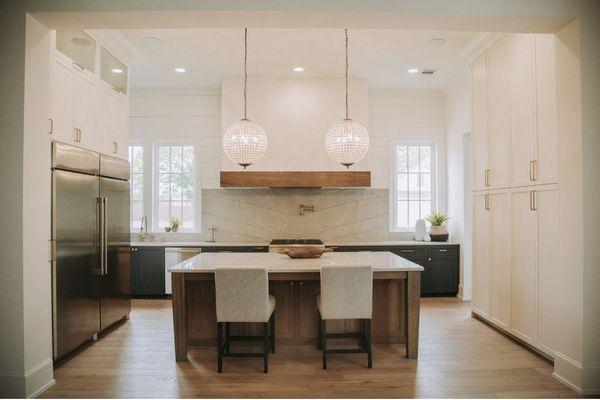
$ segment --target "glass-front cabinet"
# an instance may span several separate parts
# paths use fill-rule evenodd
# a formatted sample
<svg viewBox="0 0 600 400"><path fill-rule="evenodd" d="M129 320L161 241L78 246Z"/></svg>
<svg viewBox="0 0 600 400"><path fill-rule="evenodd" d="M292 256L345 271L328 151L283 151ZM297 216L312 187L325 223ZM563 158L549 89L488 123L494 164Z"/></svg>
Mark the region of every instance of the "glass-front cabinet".
<svg viewBox="0 0 600 400"><path fill-rule="evenodd" d="M68 57L79 67L87 70L93 73L95 72L96 54L96 40L82 30L64 29L60 29L56 31L56 49Z"/></svg>
<svg viewBox="0 0 600 400"><path fill-rule="evenodd" d="M103 47L100 48L100 77L113 88L122 93L127 94L127 82L128 70L127 66L107 50Z"/></svg>

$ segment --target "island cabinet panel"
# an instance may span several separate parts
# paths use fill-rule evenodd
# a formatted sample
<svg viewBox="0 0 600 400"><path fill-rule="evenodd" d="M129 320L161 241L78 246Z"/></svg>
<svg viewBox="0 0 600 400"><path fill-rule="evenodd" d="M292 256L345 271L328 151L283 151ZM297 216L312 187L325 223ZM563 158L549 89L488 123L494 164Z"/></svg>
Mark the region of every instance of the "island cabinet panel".
<svg viewBox="0 0 600 400"><path fill-rule="evenodd" d="M189 338L193 340L198 340L207 339L214 340L216 337L216 317L215 294L214 280L198 281L188 282L186 288L187 314L186 319L188 322L188 330ZM197 317L202 315L202 319Z"/></svg>
<svg viewBox="0 0 600 400"><path fill-rule="evenodd" d="M403 290L403 286L402 281L395 281L375 281L373 289L374 296L373 297L372 334L374 341L380 343L403 343L405 339L405 322L402 317L405 302L402 296Z"/></svg>

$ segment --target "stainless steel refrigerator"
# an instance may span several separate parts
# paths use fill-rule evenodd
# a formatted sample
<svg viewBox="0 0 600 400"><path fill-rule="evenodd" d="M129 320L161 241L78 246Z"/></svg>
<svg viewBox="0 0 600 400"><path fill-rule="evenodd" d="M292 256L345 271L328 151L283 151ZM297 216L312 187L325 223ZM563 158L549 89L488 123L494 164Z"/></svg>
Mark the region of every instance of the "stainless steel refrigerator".
<svg viewBox="0 0 600 400"><path fill-rule="evenodd" d="M52 143L52 237L53 251L52 274L53 296L53 354L55 360L61 358L91 339L96 339L98 333L117 322L128 318L131 308L130 220L129 173L129 162L58 142Z"/></svg>

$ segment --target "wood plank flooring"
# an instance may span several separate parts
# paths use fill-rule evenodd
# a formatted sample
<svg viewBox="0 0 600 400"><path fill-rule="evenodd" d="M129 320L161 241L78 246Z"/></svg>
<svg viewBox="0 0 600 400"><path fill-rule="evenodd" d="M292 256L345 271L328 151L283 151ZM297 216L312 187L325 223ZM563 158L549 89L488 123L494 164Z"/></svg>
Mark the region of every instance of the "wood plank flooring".
<svg viewBox="0 0 600 400"><path fill-rule="evenodd" d="M374 345L373 370L366 369L366 357L362 354L330 355L328 370L321 370L321 354L314 346L291 347L278 346L276 354L270 356L270 374L262 374L262 361L258 359L224 359L224 373L216 374L216 350L209 348L191 350L189 363L175 363L171 306L168 300L134 300L131 319L56 369L55 374L56 384L40 396L48 398L110 398L125 397L158 398L170 397L315 398L466 397L504 398L543 397L576 397L576 393L551 377L553 365L471 317L469 304L448 298L428 299L421 300L421 328L418 360L404 359L404 345Z"/></svg>

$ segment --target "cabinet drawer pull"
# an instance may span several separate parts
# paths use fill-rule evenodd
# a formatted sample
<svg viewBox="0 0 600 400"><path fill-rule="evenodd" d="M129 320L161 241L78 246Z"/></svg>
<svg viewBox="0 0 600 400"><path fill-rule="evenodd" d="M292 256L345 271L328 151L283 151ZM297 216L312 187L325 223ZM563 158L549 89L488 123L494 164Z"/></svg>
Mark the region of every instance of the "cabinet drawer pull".
<svg viewBox="0 0 600 400"><path fill-rule="evenodd" d="M438 252L446 252L449 250L445 249L438 249Z"/></svg>
<svg viewBox="0 0 600 400"><path fill-rule="evenodd" d="M115 141L113 141L113 152L115 155L118 151L118 143Z"/></svg>
<svg viewBox="0 0 600 400"><path fill-rule="evenodd" d="M531 192L530 190L530 210L532 211L536 211L538 210L537 205L537 192L536 190L532 190Z"/></svg>
<svg viewBox="0 0 600 400"><path fill-rule="evenodd" d="M302 282L301 280L299 283L300 286L303 286L304 284L303 280Z"/></svg>
<svg viewBox="0 0 600 400"><path fill-rule="evenodd" d="M403 253L412 253L415 251L411 249L401 249L400 251Z"/></svg>
<svg viewBox="0 0 600 400"><path fill-rule="evenodd" d="M537 160L533 160L531 161L530 162L530 174L529 179L530 177L530 181L536 181L537 179Z"/></svg>
<svg viewBox="0 0 600 400"><path fill-rule="evenodd" d="M290 284L290 286L294 286L294 281L291 281Z"/></svg>
<svg viewBox="0 0 600 400"><path fill-rule="evenodd" d="M484 201L484 209L488 211L491 210L490 205L489 198L489 194L485 194Z"/></svg>
<svg viewBox="0 0 600 400"><path fill-rule="evenodd" d="M490 186L490 179L489 181L490 173L490 169L486 169L484 173L484 176L485 186Z"/></svg>
<svg viewBox="0 0 600 400"><path fill-rule="evenodd" d="M48 134L52 134L53 132L53 119L51 118L49 118L49 129Z"/></svg>
<svg viewBox="0 0 600 400"><path fill-rule="evenodd" d="M80 64L76 62L73 62L72 65L76 67L82 71L86 69Z"/></svg>

